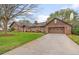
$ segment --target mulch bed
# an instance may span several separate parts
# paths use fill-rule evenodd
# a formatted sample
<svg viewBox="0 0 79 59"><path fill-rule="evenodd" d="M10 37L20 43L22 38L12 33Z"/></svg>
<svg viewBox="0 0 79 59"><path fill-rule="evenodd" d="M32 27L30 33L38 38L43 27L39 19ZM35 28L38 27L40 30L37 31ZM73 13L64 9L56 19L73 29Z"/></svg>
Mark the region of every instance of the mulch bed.
<svg viewBox="0 0 79 59"><path fill-rule="evenodd" d="M0 34L0 38L2 36L14 36L14 34Z"/></svg>

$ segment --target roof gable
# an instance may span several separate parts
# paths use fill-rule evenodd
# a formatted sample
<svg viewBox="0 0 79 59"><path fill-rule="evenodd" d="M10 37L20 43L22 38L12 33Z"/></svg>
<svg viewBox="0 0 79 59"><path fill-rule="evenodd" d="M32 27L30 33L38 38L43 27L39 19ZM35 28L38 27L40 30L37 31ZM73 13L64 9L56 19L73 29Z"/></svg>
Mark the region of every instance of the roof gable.
<svg viewBox="0 0 79 59"><path fill-rule="evenodd" d="M10 27L16 22L12 22L10 26L8 27Z"/></svg>
<svg viewBox="0 0 79 59"><path fill-rule="evenodd" d="M65 24L70 25L68 26L72 26L73 25L66 23L68 22L64 22L64 21L57 18L53 18L53 19L46 23L46 25L47 25L56 19L57 20L58 20L64 23Z"/></svg>

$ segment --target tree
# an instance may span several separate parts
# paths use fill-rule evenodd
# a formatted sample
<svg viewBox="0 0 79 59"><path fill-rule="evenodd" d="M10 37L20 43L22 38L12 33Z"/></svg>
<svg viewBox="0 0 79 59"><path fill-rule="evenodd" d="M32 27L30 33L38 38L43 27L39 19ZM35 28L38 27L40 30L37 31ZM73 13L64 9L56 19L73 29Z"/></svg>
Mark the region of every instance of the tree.
<svg viewBox="0 0 79 59"><path fill-rule="evenodd" d="M0 28L1 26L1 20L0 22Z"/></svg>
<svg viewBox="0 0 79 59"><path fill-rule="evenodd" d="M53 18L59 18L67 22L70 22L71 21L70 18L71 13L73 13L75 15L72 21L74 20L76 21L78 13L75 11L71 9L67 8L68 9L62 9L58 11L57 10L54 14L53 12L48 19L49 20Z"/></svg>
<svg viewBox="0 0 79 59"><path fill-rule="evenodd" d="M30 13L28 12L33 12L33 11L37 5L29 4L0 4L0 18L3 23L3 25L4 29L3 27L5 34L7 34L7 26L9 21L14 19L16 17L22 15L28 15Z"/></svg>

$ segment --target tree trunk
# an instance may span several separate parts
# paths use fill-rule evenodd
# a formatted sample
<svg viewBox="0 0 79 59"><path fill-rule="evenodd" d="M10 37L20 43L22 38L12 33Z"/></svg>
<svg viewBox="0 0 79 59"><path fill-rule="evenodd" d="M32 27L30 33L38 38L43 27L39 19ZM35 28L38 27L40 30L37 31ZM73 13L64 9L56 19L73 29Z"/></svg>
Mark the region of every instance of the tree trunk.
<svg viewBox="0 0 79 59"><path fill-rule="evenodd" d="M5 15L3 19L4 28L3 31L4 29L4 34L7 34L7 27L8 19Z"/></svg>
<svg viewBox="0 0 79 59"><path fill-rule="evenodd" d="M4 34L7 34L7 22L5 20L4 25Z"/></svg>

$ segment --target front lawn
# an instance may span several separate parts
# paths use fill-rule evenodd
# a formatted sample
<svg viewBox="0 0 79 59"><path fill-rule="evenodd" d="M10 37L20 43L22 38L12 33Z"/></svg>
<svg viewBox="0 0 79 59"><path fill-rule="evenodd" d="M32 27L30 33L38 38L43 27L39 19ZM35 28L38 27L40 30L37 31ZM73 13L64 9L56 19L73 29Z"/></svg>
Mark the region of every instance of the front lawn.
<svg viewBox="0 0 79 59"><path fill-rule="evenodd" d="M79 45L79 35L69 35L69 36L73 41Z"/></svg>
<svg viewBox="0 0 79 59"><path fill-rule="evenodd" d="M43 35L45 34L41 33L35 33L21 32L10 32L10 34L14 34L14 36L0 36L0 54L2 54L10 50L23 44L36 39L42 36ZM0 34L2 34L1 32Z"/></svg>

